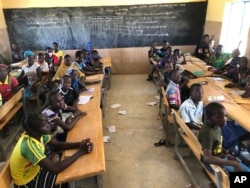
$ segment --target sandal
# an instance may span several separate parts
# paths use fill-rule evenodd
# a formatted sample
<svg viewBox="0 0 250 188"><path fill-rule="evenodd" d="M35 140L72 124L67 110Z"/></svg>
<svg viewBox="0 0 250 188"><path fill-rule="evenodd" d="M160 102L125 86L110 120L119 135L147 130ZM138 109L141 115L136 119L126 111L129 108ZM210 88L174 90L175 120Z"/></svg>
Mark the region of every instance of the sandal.
<svg viewBox="0 0 250 188"><path fill-rule="evenodd" d="M164 139L160 139L160 141L156 143L154 143L154 147L155 146L157 147L162 146L166 144L166 140Z"/></svg>

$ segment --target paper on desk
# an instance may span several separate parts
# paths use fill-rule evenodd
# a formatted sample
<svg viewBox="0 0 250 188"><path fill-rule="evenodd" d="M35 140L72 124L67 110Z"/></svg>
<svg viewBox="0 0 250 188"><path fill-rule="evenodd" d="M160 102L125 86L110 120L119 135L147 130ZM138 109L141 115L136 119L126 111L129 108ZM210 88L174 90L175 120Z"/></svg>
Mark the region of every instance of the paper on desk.
<svg viewBox="0 0 250 188"><path fill-rule="evenodd" d="M224 101L224 96L208 96L207 99L209 102L217 102Z"/></svg>
<svg viewBox="0 0 250 188"><path fill-rule="evenodd" d="M79 100L78 104L84 104L88 103L93 96L92 95L90 96L79 96Z"/></svg>
<svg viewBox="0 0 250 188"><path fill-rule="evenodd" d="M126 111L125 110L122 110L118 111L118 114L123 115L127 114L126 113Z"/></svg>
<svg viewBox="0 0 250 188"><path fill-rule="evenodd" d="M121 106L122 105L118 103L112 105L109 107L116 108Z"/></svg>
<svg viewBox="0 0 250 188"><path fill-rule="evenodd" d="M90 88L85 91L84 92L88 93L92 93L95 89L96 88Z"/></svg>
<svg viewBox="0 0 250 188"><path fill-rule="evenodd" d="M238 96L243 94L245 91L239 90L231 90L230 93L234 95L238 95Z"/></svg>
<svg viewBox="0 0 250 188"><path fill-rule="evenodd" d="M107 126L108 131L111 133L116 132L115 126L113 125L111 126Z"/></svg>
<svg viewBox="0 0 250 188"><path fill-rule="evenodd" d="M217 81L224 81L224 79L219 77L211 77L212 80Z"/></svg>

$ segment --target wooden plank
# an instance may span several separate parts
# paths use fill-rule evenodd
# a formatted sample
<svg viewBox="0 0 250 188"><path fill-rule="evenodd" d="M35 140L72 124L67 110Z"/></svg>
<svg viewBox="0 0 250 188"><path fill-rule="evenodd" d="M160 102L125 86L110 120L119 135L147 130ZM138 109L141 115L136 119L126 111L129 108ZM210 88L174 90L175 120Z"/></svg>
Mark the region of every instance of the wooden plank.
<svg viewBox="0 0 250 188"><path fill-rule="evenodd" d="M0 177L0 187L3 188L9 188L12 181L12 178L10 172L10 165L9 160L7 161L6 162L3 169L1 170Z"/></svg>
<svg viewBox="0 0 250 188"><path fill-rule="evenodd" d="M101 58L100 61L101 62L103 63L105 67L112 67L112 62L111 57L103 57L105 58Z"/></svg>
<svg viewBox="0 0 250 188"><path fill-rule="evenodd" d="M172 112L175 117L176 122L180 128L178 130L180 135L184 140L185 142L192 151L196 158L199 162L200 164L205 170L212 181L217 185L219 185L224 188L229 188L229 179L225 171L220 166L216 165L211 165L211 169L212 168L217 172L217 176L216 178L215 174L207 170L203 162L201 162L201 157L203 153L201 144L200 143L197 138L191 130L182 119L175 110L172 110ZM219 181L222 180L222 182Z"/></svg>
<svg viewBox="0 0 250 188"><path fill-rule="evenodd" d="M78 159L76 161L63 171L59 173L56 183L60 183L67 182L82 179L88 177L95 176L104 172L105 172L105 163L104 150L103 135L102 120L102 116L101 109L97 110L88 111L88 115L80 119L71 131L68 132L67 141L69 142L76 141L80 141L84 138L90 138L94 145L93 151L90 154L84 155ZM64 153L65 157L71 156L77 150L69 150Z"/></svg>
<svg viewBox="0 0 250 188"><path fill-rule="evenodd" d="M247 130L250 131L250 120L249 115L250 117L250 111L244 107L243 107L235 102L235 100L230 95L226 93L214 84L210 79L203 77L204 78L199 78L190 80L188 84L189 88L193 83L197 83L207 81L208 84L204 85L202 85L204 92L203 101L206 106L209 102L207 99L208 96L219 96L223 95L224 97L224 101L218 103L221 103L226 109L228 116L234 120L243 127Z"/></svg>
<svg viewBox="0 0 250 188"><path fill-rule="evenodd" d="M94 109L98 109L100 108L101 94L101 84L99 83L90 85L87 86L88 90L90 88L94 88L94 91L91 93L82 92L79 96L93 96L87 104L78 104L78 108L81 110L86 112Z"/></svg>
<svg viewBox="0 0 250 188"><path fill-rule="evenodd" d="M95 74L97 75L86 76L85 83L92 83L101 82L103 80L104 76L103 74Z"/></svg>
<svg viewBox="0 0 250 188"><path fill-rule="evenodd" d="M16 93L15 93L13 97L6 102L0 109L0 120L2 120L8 113L16 104L16 103L22 99L22 97L23 89L21 89Z"/></svg>
<svg viewBox="0 0 250 188"><path fill-rule="evenodd" d="M23 105L23 104L22 102L18 102L8 113L2 120L0 124L0 130L8 123L19 110Z"/></svg>

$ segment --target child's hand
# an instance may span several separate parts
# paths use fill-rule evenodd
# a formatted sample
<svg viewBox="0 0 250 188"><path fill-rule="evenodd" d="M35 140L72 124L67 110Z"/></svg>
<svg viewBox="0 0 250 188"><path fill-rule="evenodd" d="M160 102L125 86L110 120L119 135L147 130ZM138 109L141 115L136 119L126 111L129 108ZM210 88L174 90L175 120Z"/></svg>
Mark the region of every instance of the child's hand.
<svg viewBox="0 0 250 188"><path fill-rule="evenodd" d="M85 139L81 142L80 147L81 148L79 148L82 153L82 154L86 154L92 152L94 146L92 142L91 142L89 138L87 139Z"/></svg>

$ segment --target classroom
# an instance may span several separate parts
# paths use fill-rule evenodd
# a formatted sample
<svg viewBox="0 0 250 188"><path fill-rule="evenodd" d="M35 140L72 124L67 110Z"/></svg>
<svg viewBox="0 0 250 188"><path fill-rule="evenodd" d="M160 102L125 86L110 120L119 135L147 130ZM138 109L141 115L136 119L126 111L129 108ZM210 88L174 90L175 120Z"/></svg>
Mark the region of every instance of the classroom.
<svg viewBox="0 0 250 188"><path fill-rule="evenodd" d="M213 69L212 63L194 56L197 45L201 41L204 34L208 34L214 43L214 48L223 43L225 54L230 54L237 48L241 52L239 56L250 59L250 24L245 18L250 14L246 13L250 6L248 1L232 0L157 0L153 2L148 0L106 1L66 0L42 1L0 0L0 55L6 59L13 72L17 66L21 71L21 63L13 64L12 58L11 41L16 41L27 54L27 62L31 52L36 56L40 53L45 53L45 48L53 46L53 42L57 42L60 50L72 57L68 61L75 62L75 52L86 47L88 42L92 42L95 49L101 57L101 65L96 72L85 77L86 90L93 90L91 97L88 92L78 93L80 97L89 97L89 102L83 105L78 103L70 114L71 120L61 125L67 132L66 142L79 142L83 139L91 138L82 142L87 154L81 157L64 170L58 173L56 184L69 182L68 187L105 187L109 188L146 187L229 187L229 179L224 169L216 165L211 165L214 173L209 172L201 159L204 151L194 133L186 128L190 125L178 119L180 113L175 113L175 107L168 97L168 85L160 85L160 79L165 76L156 68L151 78L149 71L152 67L149 51L153 42L157 42L157 49L161 49L163 41L169 41L173 51L178 48L184 55L185 63L178 66L188 79L186 86L188 93L184 98L188 100L192 84L201 84L203 89L203 104L207 105L211 102L218 102L223 105L227 112L227 116L234 121L248 132L250 131L250 99L241 97L239 93L248 95L250 91L244 92L237 87L231 88L233 79L229 80L218 71ZM3 152L5 159L0 161L0 181L4 180L1 185L7 187L14 187L10 175L9 163L11 152L22 133L22 127L15 119L26 110L30 110L26 105L25 90L21 88L11 99L11 104L3 105L0 109L0 134L6 124L12 129L9 136L5 138L0 138L0 160ZM61 157L67 161L77 151L75 147L70 150L66 150ZM82 30L78 19L91 25L86 31ZM229 33L231 23L242 28ZM159 15L170 16L173 12L172 22L168 17L155 21ZM39 27L46 28L55 28L48 31L48 38ZM39 109L45 109L46 102L41 103L36 101ZM233 6L241 9L243 13L238 15L233 10ZM168 29L165 22L174 28L166 33L160 31ZM153 20L148 20L143 16L153 14ZM120 25L123 18L130 28ZM192 154L186 158L181 156L184 153ZM149 30L145 25L155 23ZM117 17L112 16L111 11L118 13ZM178 13L187 17L182 19L178 17ZM52 38L53 34L58 35L57 40ZM61 63L67 63L65 55ZM65 104L64 110L71 106ZM34 16L28 13L34 10ZM141 26L142 30L133 30ZM64 14L69 15L69 18L64 18ZM8 125L13 120L15 125ZM46 19L49 13L51 20ZM99 33L98 37L92 33ZM159 30L156 34L154 28ZM26 24L30 29L25 29ZM241 20L241 26L237 20ZM63 80L68 78L61 76ZM137 19L136 24L132 23ZM198 36L191 36L197 33ZM69 27L69 31L64 30Z"/></svg>

